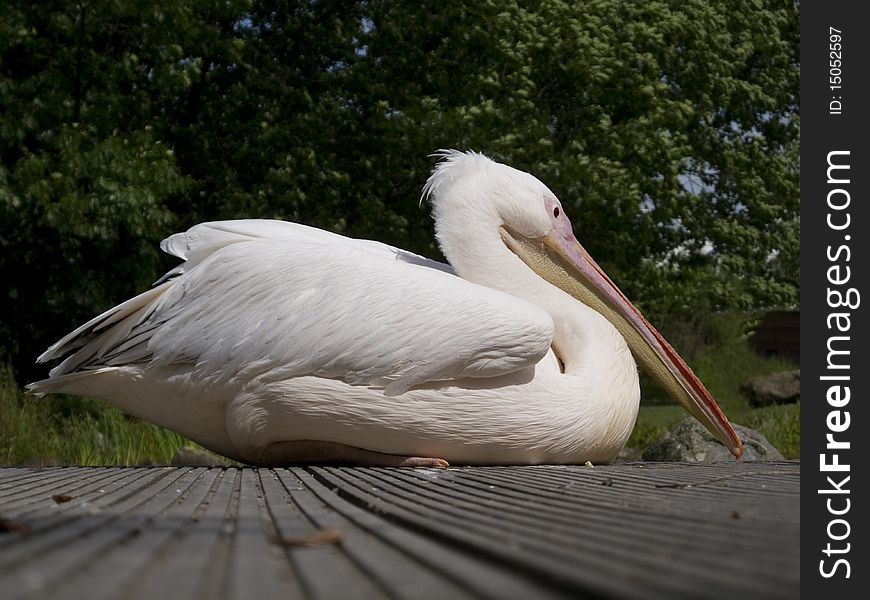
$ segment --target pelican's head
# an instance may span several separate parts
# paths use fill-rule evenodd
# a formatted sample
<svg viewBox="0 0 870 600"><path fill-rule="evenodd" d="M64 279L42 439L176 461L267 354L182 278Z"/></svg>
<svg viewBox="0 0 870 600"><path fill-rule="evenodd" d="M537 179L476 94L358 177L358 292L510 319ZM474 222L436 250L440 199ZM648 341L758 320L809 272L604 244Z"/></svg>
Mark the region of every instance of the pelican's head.
<svg viewBox="0 0 870 600"><path fill-rule="evenodd" d="M744 448L733 428L706 388L679 355L616 286L575 238L571 224L556 196L538 179L529 174L495 162L480 154L446 150L436 154L442 158L424 187L423 193L432 199L437 238L445 255L460 275L464 275L460 266L474 259L467 254L492 246L466 243L476 237L499 241L500 248L507 248L540 277L597 311L610 321L625 339L638 364L739 458Z"/></svg>

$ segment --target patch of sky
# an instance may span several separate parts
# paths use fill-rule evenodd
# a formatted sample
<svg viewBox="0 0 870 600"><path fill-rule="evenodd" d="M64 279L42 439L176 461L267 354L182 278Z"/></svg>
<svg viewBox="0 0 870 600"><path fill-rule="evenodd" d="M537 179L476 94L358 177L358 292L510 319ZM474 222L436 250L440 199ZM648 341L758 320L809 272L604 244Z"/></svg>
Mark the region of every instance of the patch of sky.
<svg viewBox="0 0 870 600"><path fill-rule="evenodd" d="M640 211L644 214L648 214L652 212L655 208L656 204L652 197L648 194L644 194L643 198L639 206Z"/></svg>
<svg viewBox="0 0 870 600"><path fill-rule="evenodd" d="M267 22L262 25L255 26L250 16L244 16L236 21L233 25L233 31L237 33L243 31L252 31L255 33L259 33L264 30L269 30L271 27L271 23Z"/></svg>

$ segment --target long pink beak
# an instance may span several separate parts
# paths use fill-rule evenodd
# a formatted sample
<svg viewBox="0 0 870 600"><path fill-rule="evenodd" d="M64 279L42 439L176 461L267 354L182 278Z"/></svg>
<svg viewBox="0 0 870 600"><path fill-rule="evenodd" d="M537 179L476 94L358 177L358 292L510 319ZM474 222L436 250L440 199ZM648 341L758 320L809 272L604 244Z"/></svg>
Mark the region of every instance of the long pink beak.
<svg viewBox="0 0 870 600"><path fill-rule="evenodd" d="M710 431L739 459L743 451L743 445L729 421L706 388L681 357L610 279L575 238L568 220L564 219L562 224L545 238L529 239L505 227L501 228L502 239L516 254L543 278L605 316L623 336L640 367L646 372Z"/></svg>

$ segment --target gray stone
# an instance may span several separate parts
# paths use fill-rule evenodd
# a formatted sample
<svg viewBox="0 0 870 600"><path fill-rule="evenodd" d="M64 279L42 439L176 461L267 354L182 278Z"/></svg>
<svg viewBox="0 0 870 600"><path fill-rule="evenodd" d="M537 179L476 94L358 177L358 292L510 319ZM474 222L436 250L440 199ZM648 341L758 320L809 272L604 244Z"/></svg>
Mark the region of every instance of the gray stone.
<svg viewBox="0 0 870 600"><path fill-rule="evenodd" d="M643 461L669 462L733 461L734 457L707 429L692 417L687 417L659 440L646 449L643 455ZM748 461L783 460L783 455L760 433L750 428L734 425L735 430L744 444L744 452L741 460Z"/></svg>
<svg viewBox="0 0 870 600"><path fill-rule="evenodd" d="M228 462L216 455L209 452L188 446L182 446L176 450L171 462L171 466L202 467L221 467L228 466Z"/></svg>
<svg viewBox="0 0 870 600"><path fill-rule="evenodd" d="M760 407L775 404L796 403L800 398L800 370L780 372L753 378L741 384L740 390L747 398L752 407Z"/></svg>

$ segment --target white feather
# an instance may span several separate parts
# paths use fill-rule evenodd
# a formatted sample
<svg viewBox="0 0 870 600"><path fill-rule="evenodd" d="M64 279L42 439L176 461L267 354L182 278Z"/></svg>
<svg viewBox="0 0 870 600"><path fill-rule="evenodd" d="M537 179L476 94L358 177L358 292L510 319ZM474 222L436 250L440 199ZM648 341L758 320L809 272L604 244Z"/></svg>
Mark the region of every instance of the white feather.
<svg viewBox="0 0 870 600"><path fill-rule="evenodd" d="M433 199L439 242L463 280L448 266L377 242L352 239L297 224L278 221L248 220L203 223L166 239L160 247L185 261L144 293L100 315L57 342L40 357L40 362L70 354L47 378L28 387L36 393L64 392L102 396L126 411L171 428L227 456L253 462L271 443L320 439L391 454L436 456L463 463L514 463L603 461L611 459L624 443L633 425L639 394L636 369L624 341L604 318L538 277L501 243L497 230L499 219L513 219L532 233L541 228L540 200L551 192L533 177L472 153L448 151L422 192ZM550 346L561 348L558 360Z"/></svg>

